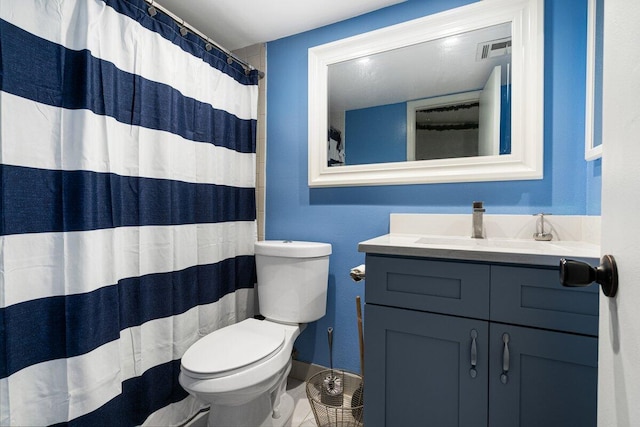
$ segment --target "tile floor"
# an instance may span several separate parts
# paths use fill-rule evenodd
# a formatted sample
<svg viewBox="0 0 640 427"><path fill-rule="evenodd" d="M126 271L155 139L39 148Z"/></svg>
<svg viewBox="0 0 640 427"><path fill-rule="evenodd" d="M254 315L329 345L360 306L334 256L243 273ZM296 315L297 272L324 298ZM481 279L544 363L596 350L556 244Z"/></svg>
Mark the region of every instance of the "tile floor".
<svg viewBox="0 0 640 427"><path fill-rule="evenodd" d="M293 378L289 377L287 387L288 391L293 398L295 403L294 411L292 416L291 427L317 427L311 407L306 395L305 385L304 381L300 381Z"/></svg>

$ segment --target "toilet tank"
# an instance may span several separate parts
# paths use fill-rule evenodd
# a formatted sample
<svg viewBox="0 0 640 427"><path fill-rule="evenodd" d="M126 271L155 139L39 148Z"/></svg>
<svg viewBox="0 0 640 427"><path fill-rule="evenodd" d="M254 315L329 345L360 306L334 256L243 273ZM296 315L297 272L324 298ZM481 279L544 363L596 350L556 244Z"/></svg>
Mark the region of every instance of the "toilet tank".
<svg viewBox="0 0 640 427"><path fill-rule="evenodd" d="M257 271L257 285L260 314L271 320L288 323L307 323L317 320L325 315L327 295L329 258L332 249L330 244L326 243L295 241L257 241L255 245L255 256Z"/></svg>

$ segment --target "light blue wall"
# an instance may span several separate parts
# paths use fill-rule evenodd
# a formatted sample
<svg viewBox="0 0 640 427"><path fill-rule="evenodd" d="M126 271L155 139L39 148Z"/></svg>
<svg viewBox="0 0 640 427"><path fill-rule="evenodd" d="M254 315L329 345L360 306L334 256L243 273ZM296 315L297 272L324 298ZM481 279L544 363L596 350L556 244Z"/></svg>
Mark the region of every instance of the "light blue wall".
<svg viewBox="0 0 640 427"><path fill-rule="evenodd" d="M364 254L357 252L358 242L387 233L390 213L468 213L473 200L483 200L489 214L531 214L543 211L558 214L599 214L599 162L588 164L584 161L584 115L586 0L547 0L545 11L545 163L543 180L499 182L309 189L307 182L307 48L468 3L464 0L411 0L404 3L333 25L268 43L266 230L266 239L292 239L328 242L334 246L331 258L327 316L309 325L296 342L300 360L328 365L326 327L334 326L334 362L336 366L355 371L359 370L355 305L355 295L364 295L364 284L351 282L348 274L350 268L364 262Z"/></svg>
<svg viewBox="0 0 640 427"><path fill-rule="evenodd" d="M407 106L406 102L354 110L346 111L345 116L345 164L349 165L404 161L406 161L407 115Z"/></svg>

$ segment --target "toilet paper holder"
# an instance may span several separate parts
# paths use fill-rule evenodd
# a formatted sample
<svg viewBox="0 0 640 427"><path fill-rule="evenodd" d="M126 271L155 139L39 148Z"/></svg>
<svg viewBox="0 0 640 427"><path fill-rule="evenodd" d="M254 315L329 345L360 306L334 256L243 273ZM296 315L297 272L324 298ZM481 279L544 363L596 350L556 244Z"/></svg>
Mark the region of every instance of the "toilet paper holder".
<svg viewBox="0 0 640 427"><path fill-rule="evenodd" d="M362 280L365 279L366 273L365 268L365 264L362 264L356 267L355 267L350 270L350 275L353 281L357 282Z"/></svg>

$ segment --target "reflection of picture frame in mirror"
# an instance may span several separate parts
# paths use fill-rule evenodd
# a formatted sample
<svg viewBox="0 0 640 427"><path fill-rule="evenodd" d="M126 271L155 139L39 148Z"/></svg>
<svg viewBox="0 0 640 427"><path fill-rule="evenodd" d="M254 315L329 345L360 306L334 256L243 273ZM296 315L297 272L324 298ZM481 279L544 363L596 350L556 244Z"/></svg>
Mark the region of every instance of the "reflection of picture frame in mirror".
<svg viewBox="0 0 640 427"><path fill-rule="evenodd" d="M458 94L412 101L407 103L407 161L465 157L472 157L480 155L479 142L479 119L480 91L475 91Z"/></svg>
<svg viewBox="0 0 640 427"><path fill-rule="evenodd" d="M407 161L449 158L506 155L511 153L510 130L510 99L509 62L505 65L494 67L482 90L467 92L412 101L407 103Z"/></svg>
<svg viewBox="0 0 640 427"><path fill-rule="evenodd" d="M588 0L587 45L586 101L585 128L585 160L596 160L602 156L602 88L603 30L603 6L604 0Z"/></svg>

